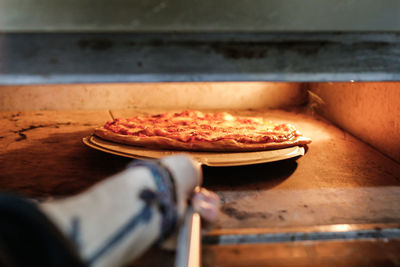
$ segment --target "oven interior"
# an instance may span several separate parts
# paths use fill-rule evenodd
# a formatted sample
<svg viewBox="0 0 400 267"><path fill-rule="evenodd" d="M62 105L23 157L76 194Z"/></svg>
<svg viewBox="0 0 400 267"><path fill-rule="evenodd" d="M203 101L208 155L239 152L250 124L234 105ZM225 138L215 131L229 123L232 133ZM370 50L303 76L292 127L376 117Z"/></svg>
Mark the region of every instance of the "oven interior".
<svg viewBox="0 0 400 267"><path fill-rule="evenodd" d="M362 4L358 1L346 1L334 7L326 1L312 1L306 5L301 1L256 1L252 4L197 2L194 7L183 1L114 1L112 9L103 1L76 1L62 2L63 14L57 1L14 1L2 0L0 12L0 188L39 200L74 195L124 168L130 159L103 153L84 146L80 140L92 133L93 128L114 117L124 117L147 112L190 109L227 111L239 115L261 116L292 123L305 135L313 140L302 157L270 163L231 167L203 167L204 186L218 193L222 201L221 212L216 227L203 235L202 266L381 265L400 265L400 166L400 42L398 12L400 8L395 0L380 4L374 1ZM173 266L174 254L153 247L131 266Z"/></svg>
<svg viewBox="0 0 400 267"><path fill-rule="evenodd" d="M2 171L1 188L37 199L66 196L80 192L122 168L131 160L86 148L81 142L82 137L91 134L93 128L114 117L125 117L148 112L191 109L228 111L234 114L267 117L273 120L293 123L306 136L313 140L302 157L270 163L231 167L203 167L204 186L218 193L222 202L221 211L216 227L203 236L202 262L204 266L238 266L250 264L254 266L292 264L299 262L305 265L324 264L379 264L385 262L393 263L399 249L400 185L400 146L398 117L400 113L397 103L400 98L399 82L327 82L317 83L273 82L212 82L186 83L66 84L50 85L5 85L1 87L2 111ZM131 266L146 266L166 262L173 266L173 255L154 247Z"/></svg>

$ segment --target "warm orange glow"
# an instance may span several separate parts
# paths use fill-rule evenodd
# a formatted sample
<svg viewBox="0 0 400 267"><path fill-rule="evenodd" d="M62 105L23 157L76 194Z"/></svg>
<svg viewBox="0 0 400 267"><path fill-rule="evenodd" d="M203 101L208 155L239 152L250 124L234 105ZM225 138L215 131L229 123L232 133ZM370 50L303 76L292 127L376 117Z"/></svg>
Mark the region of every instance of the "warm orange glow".
<svg viewBox="0 0 400 267"><path fill-rule="evenodd" d="M331 230L334 231L340 232L345 231L347 231L351 229L351 225L347 224L337 224L339 225L334 225L330 226Z"/></svg>

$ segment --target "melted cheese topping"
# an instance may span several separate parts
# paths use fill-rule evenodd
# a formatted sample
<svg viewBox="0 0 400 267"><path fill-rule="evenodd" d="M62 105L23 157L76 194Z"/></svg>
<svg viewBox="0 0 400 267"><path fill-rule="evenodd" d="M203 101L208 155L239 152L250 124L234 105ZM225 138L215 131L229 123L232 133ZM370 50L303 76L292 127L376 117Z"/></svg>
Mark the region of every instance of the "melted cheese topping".
<svg viewBox="0 0 400 267"><path fill-rule="evenodd" d="M195 142L202 141L210 142L227 139L231 139L241 143L268 143L273 142L277 143L292 140L301 135L292 124L275 124L262 118L246 117L234 116L226 112L214 113L205 113L197 111L184 111L180 113L165 113L156 115L140 116L124 119L118 118L112 121L107 122L104 128L118 134L136 136L144 138L150 136L161 136L184 142Z"/></svg>

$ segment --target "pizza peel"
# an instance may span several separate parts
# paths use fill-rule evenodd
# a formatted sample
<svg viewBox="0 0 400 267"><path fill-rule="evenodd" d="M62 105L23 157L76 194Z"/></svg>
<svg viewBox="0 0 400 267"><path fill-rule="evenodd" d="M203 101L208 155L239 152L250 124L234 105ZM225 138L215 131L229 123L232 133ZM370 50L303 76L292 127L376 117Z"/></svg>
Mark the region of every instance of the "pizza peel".
<svg viewBox="0 0 400 267"><path fill-rule="evenodd" d="M93 135L82 138L83 143L88 146L97 150L116 155L137 159L156 159L176 154L188 154L201 164L203 165L219 167L226 166L237 166L273 162L296 157L303 156L305 152L304 148L299 146L273 150L250 152L201 152L187 151L169 150L162 150L150 149L117 143L106 140Z"/></svg>
<svg viewBox="0 0 400 267"><path fill-rule="evenodd" d="M135 159L156 159L175 154L185 153L188 154L200 164L210 166L237 166L273 162L296 157L304 155L305 151L303 147L297 146L287 148L272 150L252 152L236 152L232 153L220 152L200 152L150 149L128 145L116 143L92 135L82 138L84 144L94 149L108 153ZM197 267L201 266L201 222L200 215L192 210L194 209L190 205L186 212L183 223L179 230L177 244L177 249L174 267Z"/></svg>

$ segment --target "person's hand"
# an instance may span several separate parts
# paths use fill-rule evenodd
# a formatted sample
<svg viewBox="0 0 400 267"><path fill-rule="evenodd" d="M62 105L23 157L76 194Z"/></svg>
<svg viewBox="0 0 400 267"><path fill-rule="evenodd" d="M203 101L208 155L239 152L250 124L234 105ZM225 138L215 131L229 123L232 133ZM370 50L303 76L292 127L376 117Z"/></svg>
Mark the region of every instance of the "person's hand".
<svg viewBox="0 0 400 267"><path fill-rule="evenodd" d="M192 199L192 205L194 211L199 213L202 219L204 228L207 229L211 228L217 220L219 212L220 201L219 196L215 193L204 188L197 187Z"/></svg>

